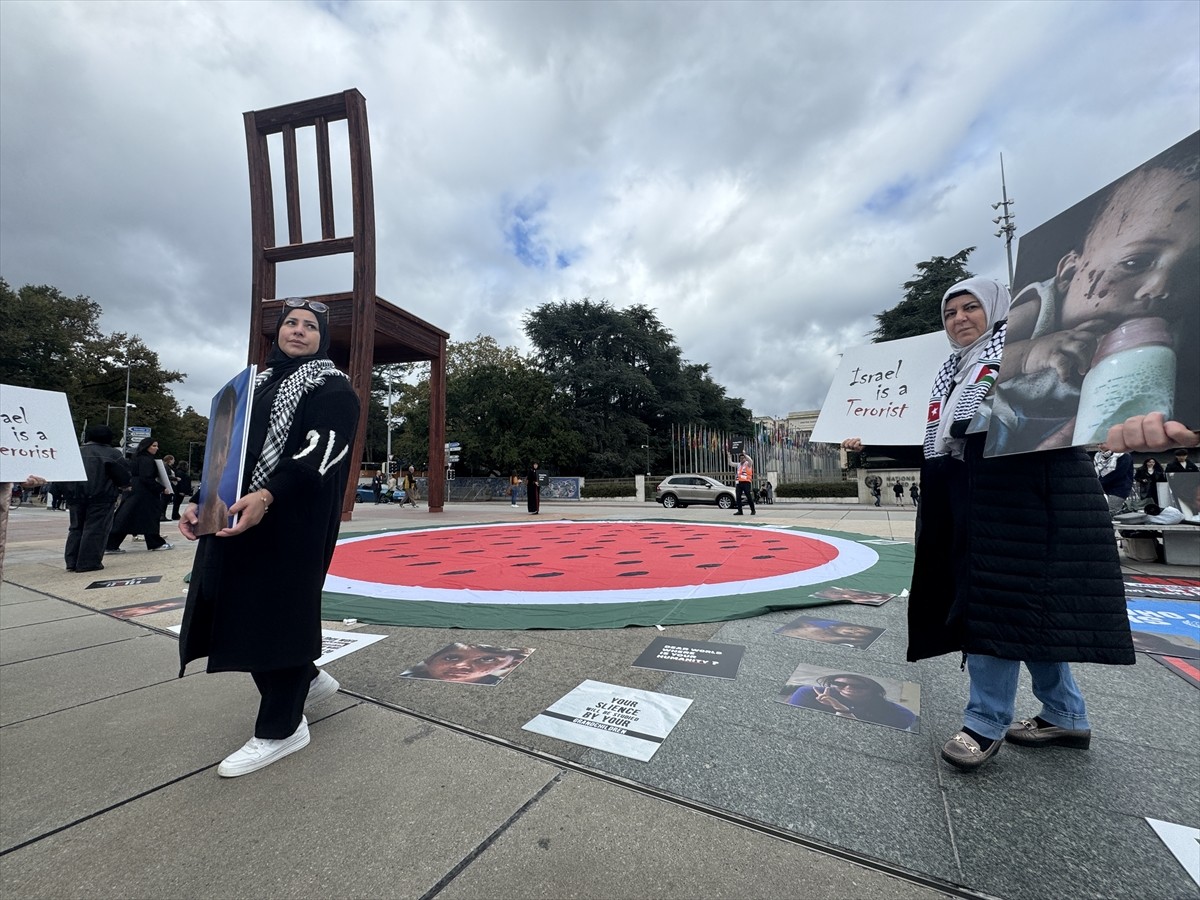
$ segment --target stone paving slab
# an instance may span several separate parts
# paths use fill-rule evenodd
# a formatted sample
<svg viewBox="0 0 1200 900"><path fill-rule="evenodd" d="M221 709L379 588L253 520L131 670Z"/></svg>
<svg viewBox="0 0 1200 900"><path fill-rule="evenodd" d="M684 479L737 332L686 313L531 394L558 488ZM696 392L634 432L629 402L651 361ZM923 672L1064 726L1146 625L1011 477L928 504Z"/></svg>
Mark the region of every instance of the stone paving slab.
<svg viewBox="0 0 1200 900"><path fill-rule="evenodd" d="M7 664L0 673L3 683L3 703L0 707L0 725L7 725L27 719L50 714L156 684L170 683L176 679L178 668L178 645L172 640L155 639L149 632L141 630L141 638L83 648L72 653L69 662L59 654Z"/></svg>
<svg viewBox="0 0 1200 900"><path fill-rule="evenodd" d="M111 696L97 701L2 727L4 765L0 767L0 794L4 799L5 814L0 818L0 850L5 850L217 762L245 742L252 733L258 694L246 675L224 674L171 680ZM325 716L353 702L342 695L324 702L316 711ZM174 650L174 640L153 636L140 640L161 642Z"/></svg>
<svg viewBox="0 0 1200 900"><path fill-rule="evenodd" d="M714 818L569 772L542 799L498 838L480 857L437 896L446 900L518 896L535 900L574 898L689 900L696 898L843 900L854 897L894 900L940 897L942 893L825 855L799 848L772 837L727 825Z"/></svg>
<svg viewBox="0 0 1200 900"><path fill-rule="evenodd" d="M23 626L58 620L84 617L92 614L89 609L57 599L43 598L20 603L0 606L0 630L14 629ZM19 634L7 635L5 639L20 640Z"/></svg>
<svg viewBox="0 0 1200 900"><path fill-rule="evenodd" d="M371 705L360 705L314 723L309 747L262 771L236 779L220 779L211 767L0 859L0 886L8 897L160 897L369 898L422 896L549 784L560 771L555 767ZM171 744L181 748L193 735L171 735ZM147 751L164 753L163 743Z"/></svg>
<svg viewBox="0 0 1200 900"><path fill-rule="evenodd" d="M127 623L96 615L57 620L6 630L0 643L0 666L104 644L134 640L144 635L145 631Z"/></svg>

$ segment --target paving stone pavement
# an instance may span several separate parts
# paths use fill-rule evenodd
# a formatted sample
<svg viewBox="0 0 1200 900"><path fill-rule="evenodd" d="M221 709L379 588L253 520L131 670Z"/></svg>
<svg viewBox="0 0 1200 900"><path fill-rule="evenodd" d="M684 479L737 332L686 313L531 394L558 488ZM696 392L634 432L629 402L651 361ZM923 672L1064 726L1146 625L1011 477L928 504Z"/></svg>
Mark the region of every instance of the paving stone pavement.
<svg viewBox="0 0 1200 900"><path fill-rule="evenodd" d="M182 596L193 550L181 539L173 551L107 557L105 572L76 575L61 569L66 514L23 506L12 513L0 603L0 891L6 897L507 897L654 898L1198 897L1196 886L1143 820L1147 817L1200 827L1200 695L1183 680L1141 654L1135 667L1076 667L1097 731L1090 751L1004 749L986 770L966 776L940 763L936 750L958 726L967 683L956 658L904 664L904 601L878 607L838 606L834 617L888 629L867 651L854 651L852 670L921 683L921 729L916 735L791 708L773 700L797 663L842 668L850 651L775 635L796 610L722 623L669 627L662 635L744 645L747 653L735 681L630 668L657 630L489 632L326 623L388 637L327 666L344 690L313 711L311 746L262 772L230 781L216 777L215 765L250 734L257 695L245 675L192 673L176 679L175 610L124 621L99 614L112 607ZM690 698L693 704L651 761L645 763L524 731L525 722L588 678ZM398 679L397 672L454 639L536 646L537 652L495 689ZM761 507L753 524L821 528L911 541L912 510L779 503ZM417 526L529 520L506 504L453 504L442 514L361 505L342 534ZM541 517L723 521L729 513L693 508L666 513L653 504L548 504ZM119 589L87 590L93 580L150 575L160 580ZM1197 577L1197 570L1131 563L1142 573Z"/></svg>

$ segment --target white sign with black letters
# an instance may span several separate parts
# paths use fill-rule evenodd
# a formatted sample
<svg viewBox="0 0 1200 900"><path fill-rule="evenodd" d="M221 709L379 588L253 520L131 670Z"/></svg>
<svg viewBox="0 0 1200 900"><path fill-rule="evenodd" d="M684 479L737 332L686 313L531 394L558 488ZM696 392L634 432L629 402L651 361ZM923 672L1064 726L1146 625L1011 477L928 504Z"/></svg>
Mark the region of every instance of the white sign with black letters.
<svg viewBox="0 0 1200 900"><path fill-rule="evenodd" d="M936 374L950 354L950 346L944 330L915 337L846 349L831 385L810 438L813 442L840 443L847 438L858 437L866 444L918 446L923 443L930 395Z"/></svg>
<svg viewBox="0 0 1200 900"><path fill-rule="evenodd" d="M587 680L522 727L526 730L642 761L649 761L691 704L690 699Z"/></svg>
<svg viewBox="0 0 1200 900"><path fill-rule="evenodd" d="M31 475L57 482L82 481L87 478L83 465L67 399L64 393L14 386L5 384L0 386L0 482L23 482Z"/></svg>

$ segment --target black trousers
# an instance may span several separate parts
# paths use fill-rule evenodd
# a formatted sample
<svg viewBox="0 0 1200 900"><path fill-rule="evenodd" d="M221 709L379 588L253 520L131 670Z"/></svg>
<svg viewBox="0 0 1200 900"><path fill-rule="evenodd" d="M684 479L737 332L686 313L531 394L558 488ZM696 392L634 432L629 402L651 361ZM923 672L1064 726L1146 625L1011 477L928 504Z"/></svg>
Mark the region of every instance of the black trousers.
<svg viewBox="0 0 1200 900"><path fill-rule="evenodd" d="M749 504L750 510L753 515L756 512L753 488L751 482L736 482L735 496L737 503L737 509L740 513L742 509L742 499L744 495Z"/></svg>
<svg viewBox="0 0 1200 900"><path fill-rule="evenodd" d="M113 499L71 504L68 508L70 520L64 556L67 569L97 569L101 567L106 543L113 519L115 509Z"/></svg>
<svg viewBox="0 0 1200 900"><path fill-rule="evenodd" d="M293 734L299 726L310 683L319 674L314 664L309 663L304 666L265 671L251 672L252 676L261 696L259 709L254 732L255 738L275 740L286 738Z"/></svg>

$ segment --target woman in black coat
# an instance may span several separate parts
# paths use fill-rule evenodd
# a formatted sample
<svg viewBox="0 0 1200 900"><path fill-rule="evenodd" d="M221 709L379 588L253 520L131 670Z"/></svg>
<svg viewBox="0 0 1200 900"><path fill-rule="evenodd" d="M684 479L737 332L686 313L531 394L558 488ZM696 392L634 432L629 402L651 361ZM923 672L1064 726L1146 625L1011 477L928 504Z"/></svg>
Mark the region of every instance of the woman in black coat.
<svg viewBox="0 0 1200 900"><path fill-rule="evenodd" d="M980 767L997 753L1004 740L1028 747L1088 747L1091 734L1085 703L1067 663L1134 664L1134 653L1126 611L1122 578L1106 504L1087 454L1077 448L990 458L983 457L984 433L965 433L1001 367L1009 298L1006 288L989 279L971 278L952 287L942 300L943 319L953 351L935 380L927 424L916 537L916 556L909 600L909 662L952 652L965 653L971 691L962 729L941 749L944 760L966 771ZM1043 703L1039 715L1013 724L1020 663L1030 671L1035 696ZM861 451L861 440L846 440L844 448Z"/></svg>
<svg viewBox="0 0 1200 900"><path fill-rule="evenodd" d="M539 476L541 475L538 462L534 461L531 466L526 478L527 490L527 508L529 513L534 514L538 514L540 510L540 485Z"/></svg>
<svg viewBox="0 0 1200 900"><path fill-rule="evenodd" d="M160 534L160 520L162 504L168 493L159 480L156 457L159 447L158 441L150 436L141 441L130 464L131 476L131 489L117 509L107 543L106 553L124 553L120 546L128 534L144 535L147 549L152 551L174 549Z"/></svg>
<svg viewBox="0 0 1200 900"><path fill-rule="evenodd" d="M309 744L305 706L337 691L337 682L312 664L321 654L320 613L322 587L337 539L360 405L346 376L328 359L328 306L319 302L288 299L278 321L276 344L256 379L246 443L243 495L228 510L239 517L235 525L199 539L180 636L181 671L193 659L208 657L207 672L250 671L261 697L253 738L220 764L218 775L233 777L255 771ZM180 520L180 531L190 540L196 540L197 510L190 505Z"/></svg>

